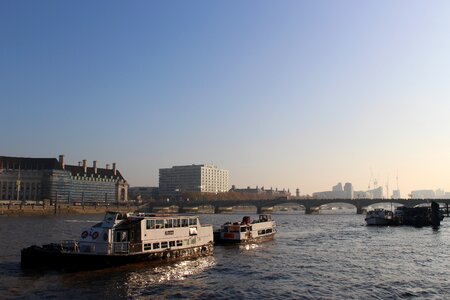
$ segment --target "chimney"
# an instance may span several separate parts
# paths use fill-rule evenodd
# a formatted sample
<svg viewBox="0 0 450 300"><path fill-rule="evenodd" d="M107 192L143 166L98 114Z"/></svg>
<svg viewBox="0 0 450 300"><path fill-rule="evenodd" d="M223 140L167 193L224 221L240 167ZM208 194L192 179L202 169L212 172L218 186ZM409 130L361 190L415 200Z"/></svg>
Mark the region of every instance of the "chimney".
<svg viewBox="0 0 450 300"><path fill-rule="evenodd" d="M64 155L59 155L59 162L60 166L63 170L65 169L64 162Z"/></svg>
<svg viewBox="0 0 450 300"><path fill-rule="evenodd" d="M87 173L87 170L86 159L83 159L83 167L84 173Z"/></svg>
<svg viewBox="0 0 450 300"><path fill-rule="evenodd" d="M97 161L94 160L93 163L94 174L97 174Z"/></svg>
<svg viewBox="0 0 450 300"><path fill-rule="evenodd" d="M106 169L109 170L110 166L109 164L106 164Z"/></svg>
<svg viewBox="0 0 450 300"><path fill-rule="evenodd" d="M82 166L82 162L80 160L78 163L79 168L80 167Z"/></svg>
<svg viewBox="0 0 450 300"><path fill-rule="evenodd" d="M116 176L116 172L117 174L116 170L117 172L116 167L116 163L114 163L112 164L113 168L113 172L114 176Z"/></svg>

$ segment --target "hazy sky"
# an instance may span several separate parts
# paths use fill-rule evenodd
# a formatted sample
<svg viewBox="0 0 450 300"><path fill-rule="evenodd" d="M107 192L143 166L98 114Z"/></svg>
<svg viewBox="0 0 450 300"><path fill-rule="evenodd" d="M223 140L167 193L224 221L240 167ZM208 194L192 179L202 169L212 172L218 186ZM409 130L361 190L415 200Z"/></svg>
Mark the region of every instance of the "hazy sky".
<svg viewBox="0 0 450 300"><path fill-rule="evenodd" d="M125 1L0 1L0 156L55 157L65 153L67 163L75 164L81 159L96 160L103 166L114 161L131 185L158 185L158 168L195 163L211 163L230 171L231 183L239 187L256 186L300 189L302 194L331 189L337 182L352 182L356 189L366 189L372 172L380 184L395 187L397 170L403 197L414 188L450 188L450 1Z"/></svg>

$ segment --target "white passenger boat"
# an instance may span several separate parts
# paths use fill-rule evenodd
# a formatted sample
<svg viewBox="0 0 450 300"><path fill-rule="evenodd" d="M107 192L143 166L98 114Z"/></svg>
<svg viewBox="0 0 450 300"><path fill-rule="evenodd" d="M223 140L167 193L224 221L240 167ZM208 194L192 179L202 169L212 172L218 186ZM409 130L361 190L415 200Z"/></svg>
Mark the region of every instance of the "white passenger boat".
<svg viewBox="0 0 450 300"><path fill-rule="evenodd" d="M34 267L38 266L71 269L90 269L101 268L148 260L173 259L185 257L193 257L209 255L213 253L213 232L212 225L201 225L198 216L186 216L154 214L107 212L103 220L99 223L82 231L79 240L68 240L42 246L32 246L21 250L21 266L26 267Z"/></svg>
<svg viewBox="0 0 450 300"><path fill-rule="evenodd" d="M367 212L365 220L367 225L380 226L394 225L395 223L393 212L385 209L378 208Z"/></svg>
<svg viewBox="0 0 450 300"><path fill-rule="evenodd" d="M214 233L214 243L256 243L271 240L274 238L276 231L276 226L270 215L261 214L257 220L251 221L250 216L244 216L242 222L233 222L235 223L228 222L222 225L220 229Z"/></svg>

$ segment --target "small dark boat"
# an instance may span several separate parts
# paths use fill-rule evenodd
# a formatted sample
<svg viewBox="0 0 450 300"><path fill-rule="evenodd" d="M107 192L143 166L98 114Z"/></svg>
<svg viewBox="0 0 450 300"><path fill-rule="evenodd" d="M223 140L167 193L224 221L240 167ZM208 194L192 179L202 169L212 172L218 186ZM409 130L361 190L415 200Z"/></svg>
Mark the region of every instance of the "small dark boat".
<svg viewBox="0 0 450 300"><path fill-rule="evenodd" d="M367 225L370 226L384 226L393 225L395 222L394 215L391 211L380 208L378 208L367 212L365 220Z"/></svg>

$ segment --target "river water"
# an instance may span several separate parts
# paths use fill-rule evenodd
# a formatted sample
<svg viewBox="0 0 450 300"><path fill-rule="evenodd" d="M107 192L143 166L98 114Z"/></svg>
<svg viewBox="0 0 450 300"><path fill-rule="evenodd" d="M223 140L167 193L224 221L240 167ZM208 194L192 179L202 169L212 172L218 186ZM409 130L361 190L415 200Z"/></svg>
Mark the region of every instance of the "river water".
<svg viewBox="0 0 450 300"><path fill-rule="evenodd" d="M0 216L0 299L145 299L149 298L160 299L257 299L261 298L278 299L411 299L450 299L450 220L445 219L439 229L404 227L365 227L364 215L305 215L279 214L274 216L278 231L274 241L248 246L216 246L214 256L163 264L143 263L96 271L70 273L59 271L39 270L27 271L20 269L20 250L27 246L77 238L82 228L90 226L101 219L102 215L76 215L33 217L16 217ZM242 219L242 214L200 215L201 222L212 224L216 227L228 220L234 221Z"/></svg>

